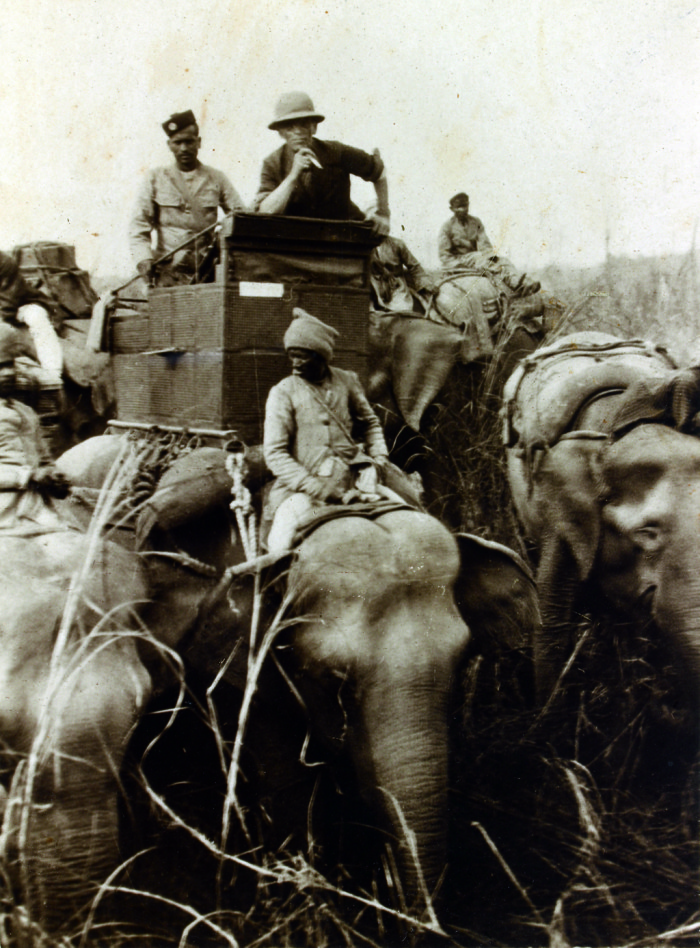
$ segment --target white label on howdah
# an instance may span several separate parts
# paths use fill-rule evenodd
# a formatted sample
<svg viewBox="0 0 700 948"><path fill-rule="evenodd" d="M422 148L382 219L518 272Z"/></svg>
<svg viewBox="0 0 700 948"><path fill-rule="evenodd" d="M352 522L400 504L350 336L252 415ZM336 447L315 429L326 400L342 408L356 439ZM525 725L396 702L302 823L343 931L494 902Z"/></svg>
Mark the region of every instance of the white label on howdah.
<svg viewBox="0 0 700 948"><path fill-rule="evenodd" d="M242 297L253 297L282 298L284 294L284 285L281 283L255 282L241 281L239 285L239 295Z"/></svg>

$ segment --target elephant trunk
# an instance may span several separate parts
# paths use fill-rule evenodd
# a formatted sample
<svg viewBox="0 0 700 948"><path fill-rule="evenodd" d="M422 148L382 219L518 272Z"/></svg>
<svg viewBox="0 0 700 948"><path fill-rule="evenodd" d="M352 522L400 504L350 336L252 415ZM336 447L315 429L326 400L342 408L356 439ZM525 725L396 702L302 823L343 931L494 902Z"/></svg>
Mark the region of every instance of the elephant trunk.
<svg viewBox="0 0 700 948"><path fill-rule="evenodd" d="M373 723L368 730L368 748L380 811L385 813L389 824L400 845L400 860L407 903L419 905L432 895L446 862L447 834L448 741L446 706L448 682L436 683L437 674L424 677L422 681L409 680L374 688L364 704L365 718Z"/></svg>
<svg viewBox="0 0 700 948"><path fill-rule="evenodd" d="M535 687L538 704L542 706L547 703L569 658L572 644L572 619L575 600L582 578L575 558L568 547L553 538L550 545L556 548L544 550L538 577L538 585L540 589L542 624L535 634L534 643Z"/></svg>
<svg viewBox="0 0 700 948"><path fill-rule="evenodd" d="M295 651L308 678L339 681L349 701L336 697L345 710L349 754L365 797L369 797L377 817L399 841L399 866L407 907L425 908L445 867L447 854L448 730L448 702L456 673L465 653L471 634L454 601L454 585L461 568L458 543L437 521L413 511L395 511L369 523L359 518L346 518L312 534L304 545L296 568L302 591L298 606L317 618L302 625L295 635Z"/></svg>
<svg viewBox="0 0 700 948"><path fill-rule="evenodd" d="M23 771L17 773L10 792L5 827L8 854L16 867L14 873L31 917L41 923L47 930L54 931L75 914L84 911L96 893L99 886L119 862L117 795L117 784L85 766L78 786L73 783L70 793L55 792L44 794L39 784L39 800L34 786L33 799L28 800L25 792Z"/></svg>
<svg viewBox="0 0 700 948"><path fill-rule="evenodd" d="M700 704L700 581L696 576L691 577L689 569L679 577L663 575L654 601L653 616L660 629L665 633L678 668L681 682L693 708L697 708Z"/></svg>

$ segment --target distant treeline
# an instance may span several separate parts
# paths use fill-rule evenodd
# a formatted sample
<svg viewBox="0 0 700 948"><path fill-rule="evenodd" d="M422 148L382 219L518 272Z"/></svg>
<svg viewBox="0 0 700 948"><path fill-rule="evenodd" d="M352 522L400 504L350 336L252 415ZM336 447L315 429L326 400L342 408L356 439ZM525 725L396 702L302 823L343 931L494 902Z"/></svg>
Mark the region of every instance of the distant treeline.
<svg viewBox="0 0 700 948"><path fill-rule="evenodd" d="M700 316L698 304L700 297L699 264L696 252L682 255L631 258L611 256L597 267L583 268L548 267L537 274L547 293L560 299L566 306L566 332L588 329L603 331L626 337L642 337L666 346L678 361L684 364L700 360Z"/></svg>

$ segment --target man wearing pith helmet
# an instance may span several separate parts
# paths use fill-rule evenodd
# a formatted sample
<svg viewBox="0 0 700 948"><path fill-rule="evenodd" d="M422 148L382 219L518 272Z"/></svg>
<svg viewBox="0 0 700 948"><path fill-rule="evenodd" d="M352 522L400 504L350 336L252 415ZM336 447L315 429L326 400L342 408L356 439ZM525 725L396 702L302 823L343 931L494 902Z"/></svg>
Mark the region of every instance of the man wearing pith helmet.
<svg viewBox="0 0 700 948"><path fill-rule="evenodd" d="M387 462L388 451L379 420L369 404L356 373L330 366L339 332L300 308L294 308L292 322L285 333L284 344L293 372L272 388L267 399L264 430L264 460L275 478L266 506L265 520L273 519L267 546L273 553L290 548L297 525L324 505L358 500L375 501L392 493L378 484L377 474ZM355 442L358 432L365 445Z"/></svg>
<svg viewBox="0 0 700 948"><path fill-rule="evenodd" d="M254 208L262 213L344 220L371 220L377 233L384 235L389 234L388 182L383 162L377 150L372 154L336 141L324 141L315 137L318 124L326 118L316 110L310 97L305 92L288 92L279 97L273 120L267 125L284 139L284 145L264 160L258 192L254 201ZM350 199L351 175L373 183L377 200L376 210L366 217Z"/></svg>
<svg viewBox="0 0 700 948"><path fill-rule="evenodd" d="M172 114L162 125L174 162L171 166L154 168L147 173L139 193L129 229L130 246L134 263L140 275L146 280L164 286L190 282L203 252L212 240L204 238L200 247L189 246L177 251L154 273L153 262L216 222L218 207L226 212L247 210L240 197L227 177L220 171L201 163L198 158L201 141L197 122L192 110ZM156 235L156 246L153 250L151 238L153 231Z"/></svg>

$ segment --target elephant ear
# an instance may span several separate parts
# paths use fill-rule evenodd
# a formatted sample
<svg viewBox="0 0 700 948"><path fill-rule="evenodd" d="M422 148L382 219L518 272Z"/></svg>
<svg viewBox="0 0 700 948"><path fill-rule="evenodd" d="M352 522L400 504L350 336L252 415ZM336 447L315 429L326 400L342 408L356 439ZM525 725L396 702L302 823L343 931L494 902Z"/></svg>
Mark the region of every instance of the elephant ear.
<svg viewBox="0 0 700 948"><path fill-rule="evenodd" d="M397 404L407 425L416 431L420 429L421 420L425 411L441 391L461 354L462 336L457 330L422 319L401 318L395 325L392 341L392 354L391 365L393 389Z"/></svg>
<svg viewBox="0 0 700 948"><path fill-rule="evenodd" d="M455 585L455 597L458 607L474 636L475 643L479 651L497 657L509 651L528 649L541 624L535 580L525 561L509 547L469 534L457 534L461 563L460 572Z"/></svg>

